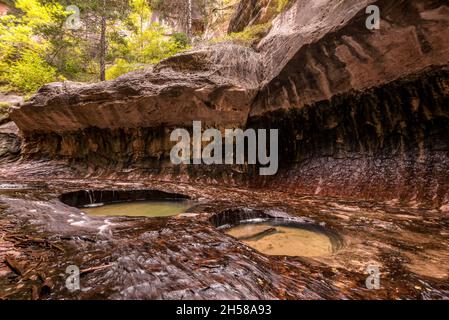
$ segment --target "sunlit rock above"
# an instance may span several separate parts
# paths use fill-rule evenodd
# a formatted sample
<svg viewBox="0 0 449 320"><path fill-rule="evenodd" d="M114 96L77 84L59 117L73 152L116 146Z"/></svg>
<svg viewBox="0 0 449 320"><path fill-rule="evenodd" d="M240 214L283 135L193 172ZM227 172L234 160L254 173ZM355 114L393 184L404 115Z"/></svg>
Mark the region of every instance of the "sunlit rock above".
<svg viewBox="0 0 449 320"><path fill-rule="evenodd" d="M11 116L18 126L26 133L35 131L44 132L58 132L82 130L91 127L103 129L153 127L163 124L170 126L191 124L194 119L212 124L243 126L248 115L251 102L257 91L261 73L258 54L247 48L229 44L225 44L210 48L206 47L172 57L153 67L123 76L116 80L88 85L68 82L49 84L40 89L38 94L18 108L13 108Z"/></svg>

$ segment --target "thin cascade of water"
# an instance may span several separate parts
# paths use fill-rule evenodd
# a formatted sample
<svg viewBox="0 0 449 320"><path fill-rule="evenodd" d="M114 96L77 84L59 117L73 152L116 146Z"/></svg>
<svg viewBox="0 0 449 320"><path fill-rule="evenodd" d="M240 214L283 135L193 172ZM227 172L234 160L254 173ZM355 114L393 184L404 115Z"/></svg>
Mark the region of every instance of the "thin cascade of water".
<svg viewBox="0 0 449 320"><path fill-rule="evenodd" d="M94 204L95 200L94 195L92 191L93 190L85 190L89 198L89 204L92 204L90 205Z"/></svg>

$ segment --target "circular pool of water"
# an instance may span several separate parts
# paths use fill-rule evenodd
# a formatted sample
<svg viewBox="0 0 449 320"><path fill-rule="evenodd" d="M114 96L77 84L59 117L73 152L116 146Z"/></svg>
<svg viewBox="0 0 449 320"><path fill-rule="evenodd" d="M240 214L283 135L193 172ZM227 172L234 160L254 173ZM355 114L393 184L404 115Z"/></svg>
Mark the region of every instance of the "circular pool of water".
<svg viewBox="0 0 449 320"><path fill-rule="evenodd" d="M115 203L106 204L102 205L103 204L81 208L82 211L91 216L122 216L145 217L163 217L174 216L184 212L192 206L191 201L162 201L151 200L147 201L138 201Z"/></svg>
<svg viewBox="0 0 449 320"><path fill-rule="evenodd" d="M182 194L170 193L157 190L145 189L137 190L83 190L68 192L59 196L59 200L67 205L78 208L83 212L91 216L119 216L142 217L163 217L174 216L185 212L196 204L187 196Z"/></svg>
<svg viewBox="0 0 449 320"><path fill-rule="evenodd" d="M341 247L341 243L337 236L328 230L322 227L314 225L298 223L283 219L270 219L260 222L247 222L243 221L238 225L227 229L226 233L236 238L247 245L266 255L277 255L292 256L311 257L328 256L333 254Z"/></svg>

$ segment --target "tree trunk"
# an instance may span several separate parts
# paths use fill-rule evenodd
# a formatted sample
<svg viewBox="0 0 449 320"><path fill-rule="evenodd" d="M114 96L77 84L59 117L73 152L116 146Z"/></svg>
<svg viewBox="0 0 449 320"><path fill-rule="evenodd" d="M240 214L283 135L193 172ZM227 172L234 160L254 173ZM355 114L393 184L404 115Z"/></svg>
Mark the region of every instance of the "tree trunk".
<svg viewBox="0 0 449 320"><path fill-rule="evenodd" d="M188 18L187 25L187 34L189 37L190 38L192 34L192 0L188 0L188 15L187 20Z"/></svg>
<svg viewBox="0 0 449 320"><path fill-rule="evenodd" d="M105 66L106 46L106 16L105 12L104 12L101 18L101 25L100 46L100 81L104 81L105 79L105 72L106 66Z"/></svg>

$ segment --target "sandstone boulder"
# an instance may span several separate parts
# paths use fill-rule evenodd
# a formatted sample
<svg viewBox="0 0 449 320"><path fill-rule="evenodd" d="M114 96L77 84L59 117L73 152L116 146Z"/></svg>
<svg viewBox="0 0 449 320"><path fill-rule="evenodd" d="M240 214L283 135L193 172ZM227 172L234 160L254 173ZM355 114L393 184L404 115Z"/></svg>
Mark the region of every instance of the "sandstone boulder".
<svg viewBox="0 0 449 320"><path fill-rule="evenodd" d="M261 74L258 54L248 48L230 44L225 44L212 47L206 47L172 57L153 67L125 75L115 80L87 85L73 82L51 83L41 88L37 94L20 106L12 110L11 117L25 135L35 132L45 133L54 132L74 132L88 128L110 129L127 128L148 128L160 126L191 126L193 120L202 120L206 125L227 126L242 126L246 121L252 100L257 92Z"/></svg>

